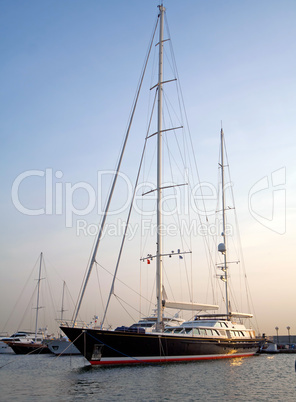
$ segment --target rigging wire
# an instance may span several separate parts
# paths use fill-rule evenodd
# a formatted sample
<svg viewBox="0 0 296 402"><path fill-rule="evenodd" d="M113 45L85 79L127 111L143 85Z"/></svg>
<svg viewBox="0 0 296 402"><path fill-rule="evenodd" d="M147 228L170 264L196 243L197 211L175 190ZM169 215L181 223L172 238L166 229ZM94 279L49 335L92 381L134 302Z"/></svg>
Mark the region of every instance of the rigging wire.
<svg viewBox="0 0 296 402"><path fill-rule="evenodd" d="M249 284L247 276L243 250L242 246L240 230L236 207L235 206L235 200L234 195L233 186L230 186L231 193L233 205L234 205L234 214L235 224L237 229L238 249L237 253L238 253L241 264L239 265L242 267L245 286L245 292L247 300L247 305L250 311L252 311L254 315L255 319L256 329L257 327L258 332L260 332L258 323L257 321L255 309L252 298ZM231 173L229 167L228 156L226 146L225 147L225 152L228 168L229 179L231 183L232 182L231 177Z"/></svg>
<svg viewBox="0 0 296 402"><path fill-rule="evenodd" d="M36 268L36 267L40 260L40 259L39 255L30 273L28 278L23 287L19 297L14 305L12 310L7 320L4 325L3 330L2 328L1 332L4 332L7 326L10 321L11 317L13 317L14 311L15 313L16 308L19 304L20 300L21 300L29 282ZM21 322L18 327L19 329L21 326L24 318L24 314ZM31 298L30 300L29 304L31 302ZM26 309L25 311L27 311ZM27 307L28 309L28 306Z"/></svg>
<svg viewBox="0 0 296 402"><path fill-rule="evenodd" d="M129 122L120 156L117 167L115 176L114 176L111 189L109 195L105 210L101 223L100 230L95 242L89 266L84 276L84 283L82 284L77 302L75 312L73 316L73 325L74 325L78 315L82 301L95 260L100 241L101 239L105 221L106 219L110 204L120 168L125 148L129 135L131 126L139 97L140 91L143 81L150 54L155 33L157 28L158 22L158 18L157 18L150 45L149 45L147 54L141 74L133 105Z"/></svg>
<svg viewBox="0 0 296 402"><path fill-rule="evenodd" d="M96 267L96 271L98 283L99 289L100 298L102 307L102 311L104 311L105 307L104 308L104 303L103 298L101 286L99 275L98 269L98 265L96 261L95 263ZM108 319L107 322L108 326L109 325L108 323Z"/></svg>
<svg viewBox="0 0 296 402"><path fill-rule="evenodd" d="M186 111L184 99L181 87L181 81L179 76L175 57L172 44L172 40L170 40L171 51L174 68L175 74L177 78L178 85L177 87L180 94L178 98L180 101L180 110L184 112L184 117L181 118L186 124L187 130L188 132L189 144L187 144L187 148L192 150L194 149L193 144L192 137L189 126L188 119ZM198 181L200 188L202 205L205 218L205 223L202 222L200 213L197 214L200 225L207 225L209 221L207 209L205 203L205 198L203 194L199 173L196 157L194 152L193 155L193 160L194 170L192 164L190 157L188 161L193 170L191 171L195 170ZM213 272L215 271L214 267L215 267L213 255L210 250L209 243L207 236L202 236L203 238L204 245L207 251L206 256L208 263L209 269ZM212 289L214 289L213 280L212 276L210 274L211 285L212 283ZM192 190L192 186L189 178L188 183L190 189ZM169 28L167 23L167 28L170 38ZM184 151L184 155L185 155L190 154ZM196 204L196 200L194 198L194 203ZM197 208L199 211L198 205L196 205ZM184 148L186 145L184 141Z"/></svg>
<svg viewBox="0 0 296 402"><path fill-rule="evenodd" d="M127 218L126 222L125 229L123 236L118 258L115 269L114 275L114 279L113 279L110 291L105 310L102 322L102 326L104 323L112 293L114 293L114 288L115 280L121 258L122 252L126 237L126 235L133 207L133 204L136 192L141 170L142 165L144 158L147 143L148 135L147 135L145 140L138 171L133 193ZM149 130L150 126L149 125L147 132L149 132Z"/></svg>
<svg viewBox="0 0 296 402"><path fill-rule="evenodd" d="M56 304L55 304L49 279L47 279L44 284L47 288L50 299L52 306L53 311L56 312L58 311ZM46 262L43 256L43 264L45 276L45 278L49 278L48 272L47 271ZM51 318L53 319L51 320L56 321L56 316ZM44 307L44 314L45 316L45 311L46 309ZM46 310L49 311L49 315L51 310L49 309Z"/></svg>
<svg viewBox="0 0 296 402"><path fill-rule="evenodd" d="M132 292L139 296L141 294L138 292L133 288L128 285L120 279L117 277L116 276L116 281L117 281L123 285L127 288ZM114 274L108 270L108 269L98 262L97 261L97 265L103 269L106 272L110 275L113 276ZM146 301L149 302L149 299L145 298L144 296L140 296Z"/></svg>
<svg viewBox="0 0 296 402"><path fill-rule="evenodd" d="M132 320L134 323L136 320L136 318L135 320L124 306L123 303L124 303L128 306L134 310L138 313L141 312L133 306L128 303L124 300L119 297L118 295L114 294L114 296L125 311L127 314Z"/></svg>

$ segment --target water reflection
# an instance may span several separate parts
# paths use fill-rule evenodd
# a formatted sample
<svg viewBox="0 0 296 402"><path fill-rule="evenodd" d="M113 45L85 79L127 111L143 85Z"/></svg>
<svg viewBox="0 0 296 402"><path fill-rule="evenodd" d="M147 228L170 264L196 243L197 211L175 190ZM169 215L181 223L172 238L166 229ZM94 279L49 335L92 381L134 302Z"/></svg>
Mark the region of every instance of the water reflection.
<svg viewBox="0 0 296 402"><path fill-rule="evenodd" d="M6 365L12 358L0 355L0 365L4 366L0 371L0 378L1 400L8 402L30 400L45 402L52 400L67 402L85 399L89 401L137 401L141 400L156 401L191 401L195 400L220 401L266 401L270 400L289 401L296 401L295 376L295 355L281 355L263 356L248 358L238 358L187 364L176 364L157 366L142 366L103 368L97 369L85 364L81 358L66 358L54 360L46 355L40 356L14 356L14 363Z"/></svg>
<svg viewBox="0 0 296 402"><path fill-rule="evenodd" d="M242 365L244 359L241 357L242 358L237 358L231 359L230 365L233 366L238 366Z"/></svg>

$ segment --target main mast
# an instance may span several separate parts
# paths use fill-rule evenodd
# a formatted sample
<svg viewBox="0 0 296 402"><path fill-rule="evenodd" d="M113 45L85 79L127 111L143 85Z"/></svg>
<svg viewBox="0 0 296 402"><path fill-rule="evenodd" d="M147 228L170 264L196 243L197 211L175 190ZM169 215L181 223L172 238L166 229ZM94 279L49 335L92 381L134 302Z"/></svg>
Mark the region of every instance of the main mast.
<svg viewBox="0 0 296 402"><path fill-rule="evenodd" d="M222 278L225 284L225 293L226 313L228 317L230 312L229 310L229 306L228 285L228 276L227 255L226 232L226 227L225 204L225 185L224 180L225 182L224 175L224 133L222 127L221 129L221 174L222 196L222 223L223 231L222 233L223 241L222 245L219 245L219 251L222 252L224 260L223 268L222 269L224 273L224 277L223 275Z"/></svg>
<svg viewBox="0 0 296 402"><path fill-rule="evenodd" d="M64 309L64 295L66 282L64 280L63 283L62 297L61 312L61 316L60 320L62 324L63 322L63 315L65 310ZM60 329L60 338L62 338L62 333Z"/></svg>
<svg viewBox="0 0 296 402"><path fill-rule="evenodd" d="M40 307L39 306L40 285L41 279L41 275L42 261L43 253L41 252L40 256L39 273L37 287L37 294L36 309L36 313L35 330L35 342L37 341L38 323L38 315Z"/></svg>
<svg viewBox="0 0 296 402"><path fill-rule="evenodd" d="M161 329L163 324L162 285L162 210L161 212L162 206L162 99L163 65L163 31L164 15L165 9L163 5L159 5L160 15L159 44L159 62L158 85L158 111L157 144L157 238L156 281L157 303L157 330Z"/></svg>

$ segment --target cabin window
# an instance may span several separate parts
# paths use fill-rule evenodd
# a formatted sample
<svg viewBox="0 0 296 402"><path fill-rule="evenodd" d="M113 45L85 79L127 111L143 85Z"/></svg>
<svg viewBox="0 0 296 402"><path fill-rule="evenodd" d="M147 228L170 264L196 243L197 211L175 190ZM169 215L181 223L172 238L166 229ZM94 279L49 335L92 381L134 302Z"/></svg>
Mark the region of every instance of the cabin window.
<svg viewBox="0 0 296 402"><path fill-rule="evenodd" d="M244 336L243 335L242 331L231 331L233 334L233 336L238 337Z"/></svg>
<svg viewBox="0 0 296 402"><path fill-rule="evenodd" d="M199 335L200 333L199 334L199 329L195 328L193 330L193 334L195 335Z"/></svg>
<svg viewBox="0 0 296 402"><path fill-rule="evenodd" d="M181 333L183 330L183 328L178 328L174 330L174 333Z"/></svg>
<svg viewBox="0 0 296 402"><path fill-rule="evenodd" d="M142 322L134 324L129 328L148 328L153 326L155 324L153 323L140 323Z"/></svg>

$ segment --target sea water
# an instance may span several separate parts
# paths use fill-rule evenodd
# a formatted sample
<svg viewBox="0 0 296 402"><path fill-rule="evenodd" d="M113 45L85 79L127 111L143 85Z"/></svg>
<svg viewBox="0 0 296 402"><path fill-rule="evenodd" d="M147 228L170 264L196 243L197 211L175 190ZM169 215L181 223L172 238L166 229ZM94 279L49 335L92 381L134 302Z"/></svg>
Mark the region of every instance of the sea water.
<svg viewBox="0 0 296 402"><path fill-rule="evenodd" d="M296 380L295 361L296 355L290 354L268 355L262 355L255 357L160 365L146 365L122 367L90 367L82 356L65 356L57 357L53 355L27 355L0 355L0 401L6 401L123 401L253 401L296 401Z"/></svg>

